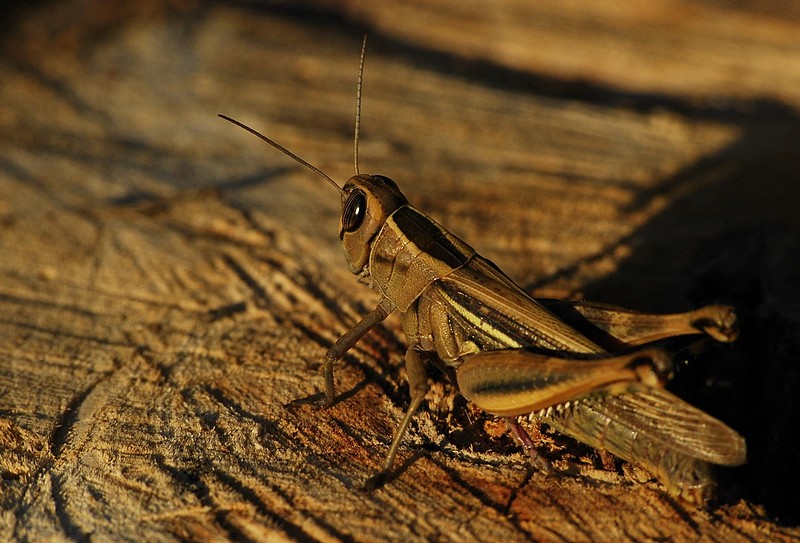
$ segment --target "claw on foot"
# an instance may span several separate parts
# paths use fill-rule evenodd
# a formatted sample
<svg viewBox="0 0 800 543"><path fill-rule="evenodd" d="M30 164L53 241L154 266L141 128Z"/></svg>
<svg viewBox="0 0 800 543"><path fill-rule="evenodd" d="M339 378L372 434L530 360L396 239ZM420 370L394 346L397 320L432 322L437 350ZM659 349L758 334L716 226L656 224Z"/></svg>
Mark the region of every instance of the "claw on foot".
<svg viewBox="0 0 800 543"><path fill-rule="evenodd" d="M717 341L726 343L734 341L738 336L739 331L737 315L731 306L712 305L698 309L694 320L694 324L697 328L702 330Z"/></svg>
<svg viewBox="0 0 800 543"><path fill-rule="evenodd" d="M382 471L369 478L363 485L362 490L366 492L371 492L380 488L384 486L388 481L390 477L390 472Z"/></svg>
<svg viewBox="0 0 800 543"><path fill-rule="evenodd" d="M523 427L518 422L512 418L505 418L506 425L513 438L523 449L527 455L532 466L546 475L550 475L554 471L550 462L540 454L538 452L535 445L530 437Z"/></svg>

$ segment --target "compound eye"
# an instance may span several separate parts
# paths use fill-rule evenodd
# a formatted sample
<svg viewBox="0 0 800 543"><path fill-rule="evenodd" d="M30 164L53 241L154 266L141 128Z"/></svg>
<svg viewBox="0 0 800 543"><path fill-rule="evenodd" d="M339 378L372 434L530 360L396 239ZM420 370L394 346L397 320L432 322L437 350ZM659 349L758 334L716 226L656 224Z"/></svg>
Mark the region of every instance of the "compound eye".
<svg viewBox="0 0 800 543"><path fill-rule="evenodd" d="M362 224L365 216L367 203L365 194L360 190L353 190L349 195L344 205L342 215L342 231L350 233L358 229Z"/></svg>

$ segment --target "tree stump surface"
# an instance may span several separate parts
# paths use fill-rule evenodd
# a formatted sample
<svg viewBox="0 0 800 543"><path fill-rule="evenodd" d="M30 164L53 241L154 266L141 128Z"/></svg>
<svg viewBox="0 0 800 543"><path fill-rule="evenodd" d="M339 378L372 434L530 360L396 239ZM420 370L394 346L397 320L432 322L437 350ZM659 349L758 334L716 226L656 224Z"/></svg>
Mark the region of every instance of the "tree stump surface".
<svg viewBox="0 0 800 543"><path fill-rule="evenodd" d="M309 1L290 8L268 3L67 1L37 3L8 13L0 58L0 530L1 541L757 541L799 541L800 469L792 438L799 424L800 295L797 256L800 246L800 9L782 2L647 2L624 10L614 1L455 3ZM406 343L395 316L364 338L337 367L338 402L322 411L310 402L322 388L321 361L328 346L378 302L347 270L336 236L340 201L325 181L216 116L224 112L262 131L339 181L352 175L352 133L358 53L363 32L369 33L359 151L361 171L391 176L415 205L460 236L535 295L601 301L665 313L719 301L737 306L742 326L741 340L695 361L677 376L675 391L739 430L748 440L749 464L720 473L720 504L705 511L671 499L657 482L636 483L626 464L607 471L593 450L545 431L543 452L572 473L547 477L535 472L496 422L466 405L432 368L432 391L401 446L398 476L378 491L364 492L361 485L379 469L409 399L402 359Z"/></svg>

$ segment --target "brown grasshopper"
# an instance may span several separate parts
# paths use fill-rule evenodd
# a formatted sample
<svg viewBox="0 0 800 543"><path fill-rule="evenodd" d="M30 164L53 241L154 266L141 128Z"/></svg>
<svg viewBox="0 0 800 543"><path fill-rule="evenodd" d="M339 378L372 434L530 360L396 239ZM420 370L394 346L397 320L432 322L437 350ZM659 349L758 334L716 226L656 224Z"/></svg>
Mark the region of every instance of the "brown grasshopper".
<svg viewBox="0 0 800 543"><path fill-rule="evenodd" d="M733 466L746 462L745 440L728 426L663 389L673 372L672 358L662 349L641 347L672 336L703 334L721 342L732 342L737 334L737 319L731 307L712 305L681 314L644 314L613 306L581 302L538 302L514 283L500 269L438 223L409 204L395 182L385 176L359 174L357 148L364 55L362 48L358 77L354 147L355 174L341 187L322 171L260 133L227 116L219 116L248 131L324 178L340 193L342 205L339 234L351 272L382 295L376 308L350 329L328 350L324 364L326 407L335 398L333 366L357 341L394 311L399 311L408 344L405 360L411 399L404 417L396 431L381 472L370 481L372 487L381 484L390 473L403 436L429 390L425 365L431 362L444 370L462 395L488 413L505 417L512 434L539 467L549 472L549 464L537 455L518 418L532 417L584 443L641 466L658 478L671 494L701 505L713 496L715 486L710 464ZM594 341L576 328L592 326Z"/></svg>

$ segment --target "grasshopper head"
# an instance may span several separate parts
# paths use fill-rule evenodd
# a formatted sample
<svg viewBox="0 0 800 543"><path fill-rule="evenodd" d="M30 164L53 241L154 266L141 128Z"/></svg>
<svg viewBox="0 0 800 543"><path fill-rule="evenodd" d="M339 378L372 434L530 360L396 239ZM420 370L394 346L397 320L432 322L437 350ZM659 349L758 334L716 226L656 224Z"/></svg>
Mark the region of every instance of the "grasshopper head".
<svg viewBox="0 0 800 543"><path fill-rule="evenodd" d="M342 210L339 233L351 271L364 278L369 275L368 266L372 243L388 218L394 211L409 203L400 191L396 183L387 177L380 175L357 174L348 180L344 187L340 188L334 180L324 172L261 133L230 117L220 114L219 116L251 133L296 161L319 175L340 192L342 199Z"/></svg>
<svg viewBox="0 0 800 543"><path fill-rule="evenodd" d="M390 215L399 208L409 203L394 181L385 176L360 174L349 179L342 189L342 210L339 234L351 272L363 276L369 275L368 265L373 241Z"/></svg>

